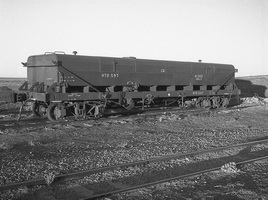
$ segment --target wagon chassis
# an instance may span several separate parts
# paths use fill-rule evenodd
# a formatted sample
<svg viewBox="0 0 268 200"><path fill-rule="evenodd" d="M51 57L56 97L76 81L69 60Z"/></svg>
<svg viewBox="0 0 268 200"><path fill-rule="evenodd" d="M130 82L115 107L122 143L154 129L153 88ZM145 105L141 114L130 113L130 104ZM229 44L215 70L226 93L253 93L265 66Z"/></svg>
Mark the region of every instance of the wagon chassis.
<svg viewBox="0 0 268 200"><path fill-rule="evenodd" d="M198 107L201 108L212 108L227 107L232 96L233 86L226 87L228 89L215 91L216 90L201 90L193 91L195 90L167 91L135 91L103 92L86 92L66 93L64 88L57 89L58 85L48 88L47 92L42 92L43 83L36 83L28 90L27 88L22 91L29 92L29 98L22 104L22 108L26 101L32 101L33 105L32 109L35 116L43 118L48 117L49 120L55 121L61 118L64 118L69 115L73 115L76 118L84 118L88 117L93 119L100 118L103 114L106 108L111 107L121 107L127 110L131 110L136 106L143 108L158 104L167 107L176 104L182 108ZM64 92L53 92L56 90L62 91ZM27 86L26 82L23 86Z"/></svg>

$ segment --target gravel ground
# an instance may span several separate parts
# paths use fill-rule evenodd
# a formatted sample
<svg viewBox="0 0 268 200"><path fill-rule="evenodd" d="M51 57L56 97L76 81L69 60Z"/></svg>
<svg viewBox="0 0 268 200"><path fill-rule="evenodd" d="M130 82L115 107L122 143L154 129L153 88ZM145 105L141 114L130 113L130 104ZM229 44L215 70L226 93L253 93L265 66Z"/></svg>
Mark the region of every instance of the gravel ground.
<svg viewBox="0 0 268 200"><path fill-rule="evenodd" d="M223 110L216 113L202 116L174 114L164 114L160 117L155 115L141 115L137 118L132 117L121 119L112 118L105 122L97 121L73 122L67 125L48 125L44 127L0 130L0 155L1 159L0 174L0 185L39 178L45 178L50 183L54 175L141 160L155 157L229 145L244 142L268 138L268 106L264 105L265 99L261 102L255 98L246 98L243 105L257 105L253 107L243 108L241 106L234 110L229 111ZM185 179L179 180L109 197L113 199L268 199L267 184L268 186L267 160L245 165L240 170L233 168L230 164L217 171ZM177 173L176 167L195 163L201 160L215 159L223 156L236 154L239 149L200 157L186 158L159 163L154 163L144 167L136 167L93 175L77 181L70 181L67 185L59 186L55 189L50 186L40 186L32 188L22 188L12 191L7 191L0 193L0 199L45 199L49 193L58 199L66 199L66 194L72 199L76 199L75 195L69 188L76 184L80 184L87 188L98 187L109 187L103 181L120 181L128 185L141 181L144 174L152 174L152 176L160 176L163 172ZM265 145L257 148L266 149ZM89 183L94 185L96 186L88 186Z"/></svg>

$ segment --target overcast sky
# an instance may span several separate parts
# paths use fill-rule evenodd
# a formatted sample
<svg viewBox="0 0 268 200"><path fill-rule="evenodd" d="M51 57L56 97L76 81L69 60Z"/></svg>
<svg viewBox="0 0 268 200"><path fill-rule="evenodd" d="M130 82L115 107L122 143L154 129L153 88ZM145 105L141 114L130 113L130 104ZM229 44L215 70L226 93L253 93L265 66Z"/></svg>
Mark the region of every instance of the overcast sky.
<svg viewBox="0 0 268 200"><path fill-rule="evenodd" d="M28 56L47 52L62 51L69 54L76 50L79 55L104 56L114 56L119 57L134 56L138 58L183 61L197 61L201 59L205 62L209 62L233 64L239 71L237 76L261 75L268 75L268 0L74 0L0 0L0 77L26 77L26 69L22 67L21 62L26 62Z"/></svg>

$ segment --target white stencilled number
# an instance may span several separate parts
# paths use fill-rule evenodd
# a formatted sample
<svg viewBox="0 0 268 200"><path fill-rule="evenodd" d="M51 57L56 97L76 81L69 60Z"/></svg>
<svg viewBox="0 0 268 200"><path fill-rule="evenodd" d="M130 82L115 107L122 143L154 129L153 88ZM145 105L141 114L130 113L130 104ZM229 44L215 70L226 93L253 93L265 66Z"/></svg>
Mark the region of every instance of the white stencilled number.
<svg viewBox="0 0 268 200"><path fill-rule="evenodd" d="M111 74L111 78L118 78L119 76L119 74Z"/></svg>
<svg viewBox="0 0 268 200"><path fill-rule="evenodd" d="M114 73L111 74L107 73L103 73L101 76L104 78L118 78L119 76L119 74L112 74Z"/></svg>

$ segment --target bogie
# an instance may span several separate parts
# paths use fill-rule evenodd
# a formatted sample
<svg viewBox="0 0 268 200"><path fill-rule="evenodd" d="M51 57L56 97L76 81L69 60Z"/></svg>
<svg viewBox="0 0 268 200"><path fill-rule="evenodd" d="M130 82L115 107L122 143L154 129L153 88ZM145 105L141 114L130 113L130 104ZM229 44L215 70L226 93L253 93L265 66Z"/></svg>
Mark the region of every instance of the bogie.
<svg viewBox="0 0 268 200"><path fill-rule="evenodd" d="M56 121L65 117L66 115L66 110L63 104L61 103L50 103L47 110L47 115L48 119L52 121Z"/></svg>
<svg viewBox="0 0 268 200"><path fill-rule="evenodd" d="M46 103L40 102L35 101L34 103L33 101L32 108L32 112L35 117L47 118L45 117L47 117L47 111L48 105Z"/></svg>

